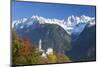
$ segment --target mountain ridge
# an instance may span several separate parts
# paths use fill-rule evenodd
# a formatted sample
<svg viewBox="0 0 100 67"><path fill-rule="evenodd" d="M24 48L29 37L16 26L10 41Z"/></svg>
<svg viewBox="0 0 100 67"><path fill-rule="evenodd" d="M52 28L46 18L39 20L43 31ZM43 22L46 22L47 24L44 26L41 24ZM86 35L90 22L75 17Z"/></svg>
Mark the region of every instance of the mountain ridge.
<svg viewBox="0 0 100 67"><path fill-rule="evenodd" d="M88 24L89 26L94 25L95 25L95 19L96 18L83 15L79 17L78 16L74 16L74 15L68 17L66 22L65 20L53 19L46 18L39 16L34 16L34 15L30 18L25 18L18 20L14 20L12 23L12 28L18 29L17 28L23 29L25 27L29 27L30 25L34 25L36 23L43 24L47 24L45 23L50 24L56 24L62 27L67 33L71 35L73 32L75 28L75 26L79 25L80 24ZM83 30L83 29L82 28L82 30ZM80 32L79 31L79 33L80 33Z"/></svg>

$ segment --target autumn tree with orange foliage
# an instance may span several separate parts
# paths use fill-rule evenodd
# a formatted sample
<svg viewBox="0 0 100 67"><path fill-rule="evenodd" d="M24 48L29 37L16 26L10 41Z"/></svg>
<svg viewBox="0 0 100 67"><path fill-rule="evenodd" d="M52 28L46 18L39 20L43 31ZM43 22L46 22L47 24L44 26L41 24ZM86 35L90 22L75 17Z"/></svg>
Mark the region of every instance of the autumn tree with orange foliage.
<svg viewBox="0 0 100 67"><path fill-rule="evenodd" d="M32 54L32 45L29 39L27 38L28 39L24 39L23 42L24 43L23 46L19 52L20 54L24 56L28 56Z"/></svg>

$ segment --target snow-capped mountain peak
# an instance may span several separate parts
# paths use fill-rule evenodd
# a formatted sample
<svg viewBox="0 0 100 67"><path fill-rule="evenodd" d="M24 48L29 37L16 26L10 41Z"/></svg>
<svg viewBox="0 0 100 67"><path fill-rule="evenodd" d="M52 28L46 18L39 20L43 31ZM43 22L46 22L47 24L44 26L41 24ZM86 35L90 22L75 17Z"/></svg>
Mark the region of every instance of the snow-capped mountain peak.
<svg viewBox="0 0 100 67"><path fill-rule="evenodd" d="M51 24L55 24L64 23L65 21L64 20L52 19L42 17L38 16L33 16L30 18L39 20L39 23L42 24L48 23Z"/></svg>
<svg viewBox="0 0 100 67"><path fill-rule="evenodd" d="M73 16L69 16L67 20L67 32L70 34L77 32L82 32L83 28L84 30L85 25L89 24L88 25L88 27L95 25L95 17L91 17L84 15L80 16L76 16L72 15ZM81 31L80 29L81 27Z"/></svg>
<svg viewBox="0 0 100 67"><path fill-rule="evenodd" d="M80 16L76 16L72 15L73 16L69 16L67 20L67 26L74 26L80 23L91 23L89 24L94 23L94 24L96 23L91 21L95 21L95 17L91 17L83 15L79 17Z"/></svg>
<svg viewBox="0 0 100 67"><path fill-rule="evenodd" d="M29 18L25 18L18 20L14 20L12 23L12 28L17 29L18 28L23 29L25 27L29 27L30 25L34 25L34 23L45 24L56 24L62 27L65 31L71 35L73 32L76 32L76 31L73 30L77 29L77 32L79 32L80 33L80 31L78 31L78 27L79 29L79 26L76 26L80 24L84 24L85 25L80 28L83 28L81 29L82 31L85 26L86 23L87 24L90 26L95 25L95 17L91 17L83 15L81 16L75 16L73 15L68 17L67 20L68 21L56 19L45 18L40 16L34 16L33 14L33 16Z"/></svg>

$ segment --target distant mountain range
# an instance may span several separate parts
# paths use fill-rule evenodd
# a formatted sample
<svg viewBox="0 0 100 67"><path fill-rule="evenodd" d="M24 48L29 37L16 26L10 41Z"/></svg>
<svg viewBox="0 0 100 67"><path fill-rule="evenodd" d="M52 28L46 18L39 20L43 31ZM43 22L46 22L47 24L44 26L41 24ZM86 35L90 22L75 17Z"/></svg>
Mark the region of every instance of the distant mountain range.
<svg viewBox="0 0 100 67"><path fill-rule="evenodd" d="M53 19L46 18L38 16L33 16L29 18L23 18L19 20L14 20L12 23L12 29L13 27L16 31L16 29L20 29L20 30L24 28L24 29L27 28L28 30L28 27L33 26L35 29L37 27L36 24L56 24L62 27L67 33L71 35L71 34L76 33L80 34L83 30L86 24L88 24L88 26L96 25L95 24L95 17L91 17L83 15L79 17L77 16L72 15L71 17L70 15L66 21L65 20Z"/></svg>

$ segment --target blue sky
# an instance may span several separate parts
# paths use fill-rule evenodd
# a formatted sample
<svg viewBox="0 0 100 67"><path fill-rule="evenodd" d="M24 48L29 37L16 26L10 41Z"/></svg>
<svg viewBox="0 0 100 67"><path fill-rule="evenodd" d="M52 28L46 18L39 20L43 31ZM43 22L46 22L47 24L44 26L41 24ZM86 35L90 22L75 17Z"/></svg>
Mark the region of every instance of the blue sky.
<svg viewBox="0 0 100 67"><path fill-rule="evenodd" d="M67 17L71 15L81 16L82 15L86 15L91 17L95 17L95 11L96 13L95 8L95 6L87 6L73 5L69 5L65 4L67 5L62 4L64 5L60 4L53 4L41 3L27 2L13 2L12 5L12 19L15 20L27 17L31 17L32 15L36 15L46 17L44 18L49 18L54 19L52 18L61 19L67 20Z"/></svg>

